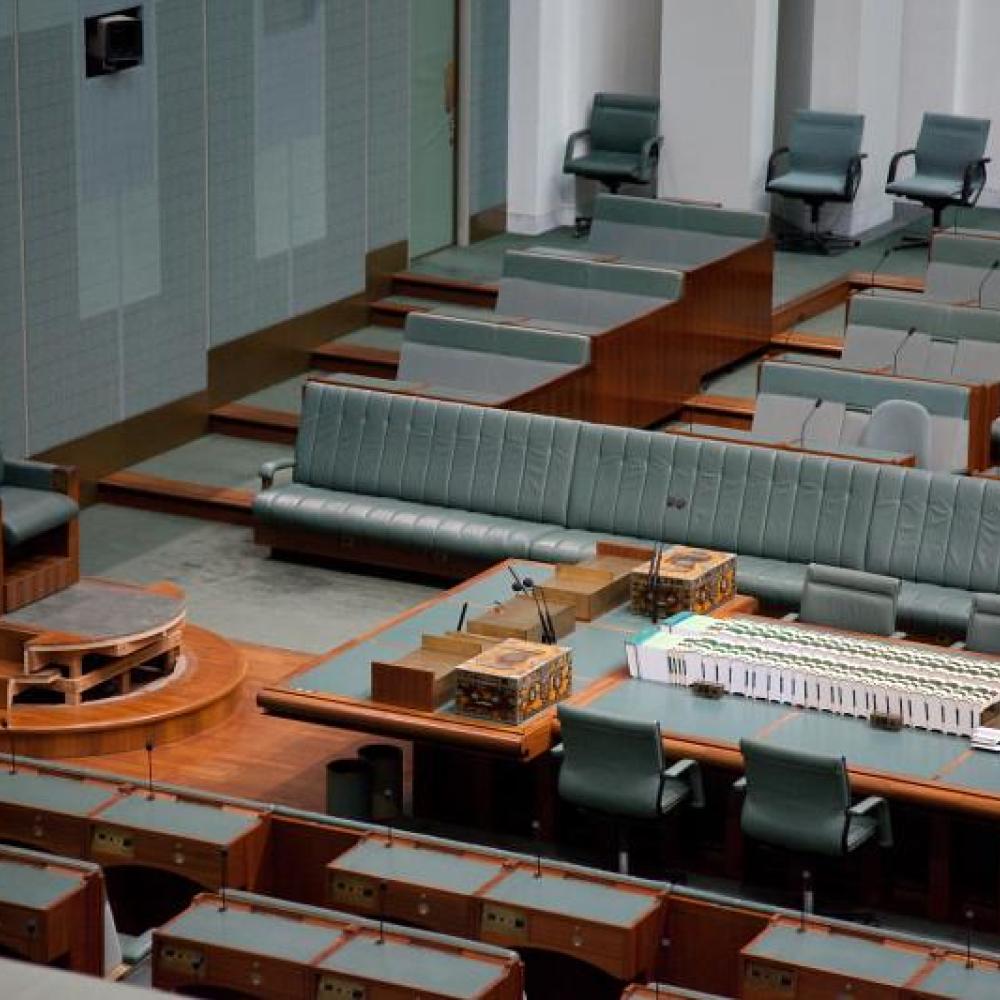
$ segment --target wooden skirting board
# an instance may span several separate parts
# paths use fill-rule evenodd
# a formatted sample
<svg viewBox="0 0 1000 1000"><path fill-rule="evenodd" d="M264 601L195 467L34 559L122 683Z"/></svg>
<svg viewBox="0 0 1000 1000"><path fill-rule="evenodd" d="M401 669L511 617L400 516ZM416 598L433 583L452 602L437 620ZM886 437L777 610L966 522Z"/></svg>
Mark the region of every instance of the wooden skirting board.
<svg viewBox="0 0 1000 1000"><path fill-rule="evenodd" d="M288 412L236 403L231 403L213 410L209 418L209 432L219 434L279 443L294 443L299 423L299 413Z"/></svg>
<svg viewBox="0 0 1000 1000"><path fill-rule="evenodd" d="M249 526L252 522L251 508L253 496L252 491L210 486L127 471L121 471L105 477L98 482L98 495L101 500L126 506Z"/></svg>

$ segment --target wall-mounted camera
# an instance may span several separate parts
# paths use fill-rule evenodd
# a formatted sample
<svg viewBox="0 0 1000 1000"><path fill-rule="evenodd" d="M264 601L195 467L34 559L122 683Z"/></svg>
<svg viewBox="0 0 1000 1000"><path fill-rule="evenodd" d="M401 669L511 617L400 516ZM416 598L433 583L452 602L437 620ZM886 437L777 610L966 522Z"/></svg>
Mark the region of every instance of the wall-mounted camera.
<svg viewBox="0 0 1000 1000"><path fill-rule="evenodd" d="M86 77L92 77L116 73L140 65L143 59L142 6L130 8L86 18L84 24L84 32L86 63Z"/></svg>

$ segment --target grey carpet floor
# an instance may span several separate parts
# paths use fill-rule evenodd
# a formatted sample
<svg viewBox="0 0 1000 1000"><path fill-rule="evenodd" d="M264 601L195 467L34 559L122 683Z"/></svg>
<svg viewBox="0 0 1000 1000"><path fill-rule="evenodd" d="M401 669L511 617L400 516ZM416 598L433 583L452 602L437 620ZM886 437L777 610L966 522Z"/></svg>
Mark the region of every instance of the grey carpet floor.
<svg viewBox="0 0 1000 1000"><path fill-rule="evenodd" d="M187 595L189 620L240 641L317 653L324 652L438 593L438 588L417 583L268 559L266 552L253 544L249 529L101 504L86 509L81 518L81 563L84 574L140 584L167 579L181 586Z"/></svg>

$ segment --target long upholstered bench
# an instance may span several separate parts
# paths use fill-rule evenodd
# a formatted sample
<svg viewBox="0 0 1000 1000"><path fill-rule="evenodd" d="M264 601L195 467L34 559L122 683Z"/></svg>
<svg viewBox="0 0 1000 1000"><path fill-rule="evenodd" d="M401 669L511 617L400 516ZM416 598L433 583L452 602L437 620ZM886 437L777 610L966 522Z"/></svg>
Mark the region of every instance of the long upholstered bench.
<svg viewBox="0 0 1000 1000"><path fill-rule="evenodd" d="M739 589L776 606L797 606L810 561L899 577L903 582L899 608L901 627L927 633L964 634L973 592L1000 593L1000 482L823 457L370 391L318 383L307 383L294 460L269 464L261 471L266 486L254 500L255 540L272 548L370 561L369 548L410 554L409 564L431 569L434 559L484 565L511 556L572 563L591 556L599 539L683 543L737 552ZM292 482L273 485L279 469L293 465Z"/></svg>

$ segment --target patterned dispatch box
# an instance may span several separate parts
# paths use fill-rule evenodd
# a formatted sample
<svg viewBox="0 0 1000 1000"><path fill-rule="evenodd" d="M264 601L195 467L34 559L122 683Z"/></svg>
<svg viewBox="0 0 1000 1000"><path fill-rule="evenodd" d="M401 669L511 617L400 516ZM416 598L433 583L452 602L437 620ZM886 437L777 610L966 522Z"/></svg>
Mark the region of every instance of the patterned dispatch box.
<svg viewBox="0 0 1000 1000"><path fill-rule="evenodd" d="M651 598L655 599L657 616L662 618L681 611L690 611L700 614L706 614L726 603L736 595L736 558L734 554L681 546L675 546L663 552L657 580L650 586L650 561L636 568L630 578L630 604L633 612L644 615L652 615Z"/></svg>
<svg viewBox="0 0 1000 1000"><path fill-rule="evenodd" d="M507 639L456 668L456 713L462 715L515 725L520 723L569 695L572 681L571 649L513 639Z"/></svg>

